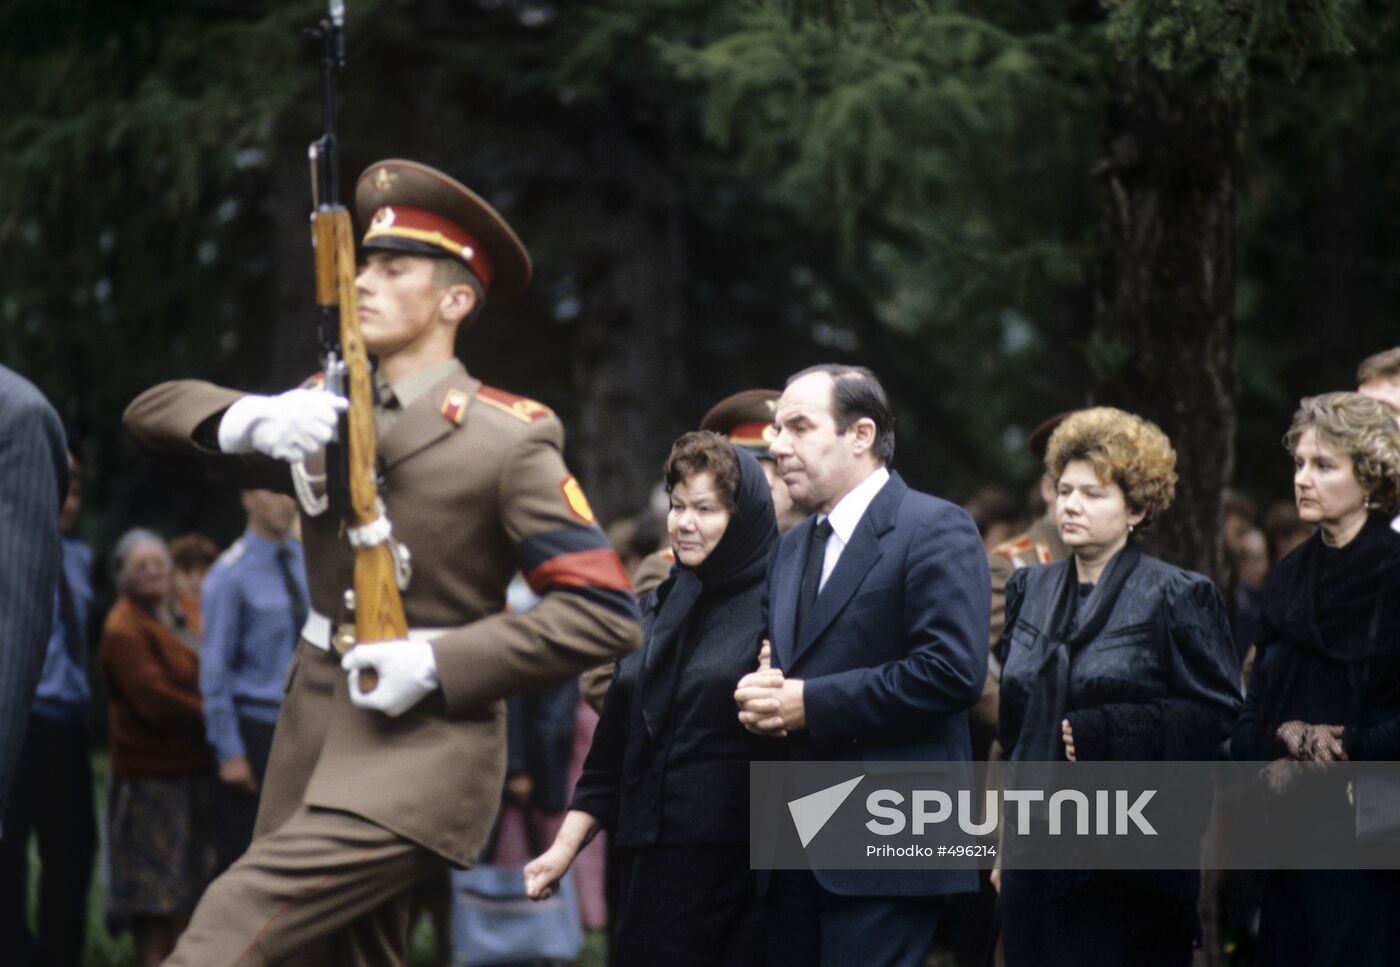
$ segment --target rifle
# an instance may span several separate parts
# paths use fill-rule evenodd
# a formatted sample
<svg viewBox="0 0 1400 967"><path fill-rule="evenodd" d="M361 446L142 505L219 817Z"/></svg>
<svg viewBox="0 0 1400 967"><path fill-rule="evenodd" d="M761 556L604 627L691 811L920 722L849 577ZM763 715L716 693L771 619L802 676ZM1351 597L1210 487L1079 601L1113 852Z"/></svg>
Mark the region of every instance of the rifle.
<svg viewBox="0 0 1400 967"><path fill-rule="evenodd" d="M332 512L344 516L354 552L354 591L345 597L355 613L355 642L396 640L408 637L398 578L400 562L378 492L371 367L361 333L356 286L355 242L350 212L339 200L338 149L334 128L336 79L345 62L344 31L344 0L328 0L328 15L308 34L321 41L321 81L324 133L309 149L313 205L312 219L319 339L327 389L349 399L337 439L327 448L326 473L328 503ZM360 691L373 691L378 677L371 668L360 671Z"/></svg>

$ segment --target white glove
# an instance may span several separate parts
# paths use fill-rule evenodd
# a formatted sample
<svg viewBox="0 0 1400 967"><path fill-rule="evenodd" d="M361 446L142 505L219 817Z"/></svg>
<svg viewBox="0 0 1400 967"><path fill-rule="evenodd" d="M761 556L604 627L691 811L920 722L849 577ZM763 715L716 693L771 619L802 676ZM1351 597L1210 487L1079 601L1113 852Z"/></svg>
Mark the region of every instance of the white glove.
<svg viewBox="0 0 1400 967"><path fill-rule="evenodd" d="M245 453L254 450L285 462L295 463L318 451L335 436L339 415L349 404L345 398L324 389L294 389L276 396L248 395L238 400L227 409L219 424L218 441L221 451L228 453Z"/></svg>
<svg viewBox="0 0 1400 967"><path fill-rule="evenodd" d="M400 640L358 645L345 654L341 663L349 675L349 695L354 706L380 711L392 717L402 714L439 686L439 680L431 644L425 641L404 639ZM373 669L378 675L377 685L371 692L360 691L359 672L363 669Z"/></svg>

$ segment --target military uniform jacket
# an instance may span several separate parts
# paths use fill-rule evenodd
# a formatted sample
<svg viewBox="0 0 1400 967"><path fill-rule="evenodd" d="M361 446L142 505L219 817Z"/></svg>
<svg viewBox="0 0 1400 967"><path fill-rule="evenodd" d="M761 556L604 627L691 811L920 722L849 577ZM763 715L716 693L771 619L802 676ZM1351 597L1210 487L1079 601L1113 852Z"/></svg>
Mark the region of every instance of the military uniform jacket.
<svg viewBox="0 0 1400 967"><path fill-rule="evenodd" d="M562 459L563 426L546 407L487 387L460 370L408 405L377 443L384 479L380 491L396 538L411 550L414 573L403 598L409 628L446 629L432 641L441 688L396 719L351 705L344 675L308 674L308 663L340 660L304 640L297 647L259 819L259 832L278 826L302 804L358 814L465 867L475 863L499 803L506 765L505 697L556 683L637 647L641 629L629 582ZM242 486L293 491L289 465L257 455L231 456L217 451L217 421L244 394L196 381L178 381L153 387L135 400L124 415L127 428L144 448L156 455L195 463ZM302 514L302 527L312 608L336 622L344 619L343 592L353 586L353 554L340 519ZM505 614L505 588L518 569L543 601L526 614Z"/></svg>
<svg viewBox="0 0 1400 967"><path fill-rule="evenodd" d="M1052 517L1048 514L1032 523L1025 532L993 548L989 555L992 590L990 645L998 670L1002 656L996 650L1001 639L1005 621L1005 589L1007 579L1015 569L1051 563L1069 557L1069 550L1060 537Z"/></svg>

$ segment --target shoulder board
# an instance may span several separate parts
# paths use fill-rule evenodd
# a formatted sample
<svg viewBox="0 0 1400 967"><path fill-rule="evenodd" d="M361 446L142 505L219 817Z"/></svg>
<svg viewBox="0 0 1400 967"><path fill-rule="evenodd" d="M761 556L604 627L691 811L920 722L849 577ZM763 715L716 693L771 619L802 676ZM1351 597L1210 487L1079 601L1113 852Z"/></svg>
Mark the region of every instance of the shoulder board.
<svg viewBox="0 0 1400 967"><path fill-rule="evenodd" d="M993 550L993 554L1009 558L1013 558L1031 551L1035 545L1029 535L1024 534L996 546Z"/></svg>
<svg viewBox="0 0 1400 967"><path fill-rule="evenodd" d="M542 403L495 388L483 385L475 393L475 399L511 415L523 422L530 423L553 415L553 411Z"/></svg>

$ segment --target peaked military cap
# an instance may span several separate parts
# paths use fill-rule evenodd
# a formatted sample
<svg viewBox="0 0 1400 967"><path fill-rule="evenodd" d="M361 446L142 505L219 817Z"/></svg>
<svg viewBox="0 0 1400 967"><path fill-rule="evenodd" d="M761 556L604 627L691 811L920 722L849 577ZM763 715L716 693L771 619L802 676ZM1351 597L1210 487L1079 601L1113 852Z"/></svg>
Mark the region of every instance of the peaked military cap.
<svg viewBox="0 0 1400 967"><path fill-rule="evenodd" d="M1039 463L1044 463L1050 437L1058 426L1070 415L1072 411L1066 411L1047 418L1031 430L1027 439L1027 448Z"/></svg>
<svg viewBox="0 0 1400 967"><path fill-rule="evenodd" d="M713 431L724 435L734 444L747 450L757 457L763 459L770 458L769 447L774 435L773 422L777 402L781 395L778 390L752 389L731 395L713 406L702 418L699 429Z"/></svg>
<svg viewBox="0 0 1400 967"><path fill-rule="evenodd" d="M355 207L361 223L366 226L362 247L437 256L448 255L463 260L493 297L511 297L524 290L532 273L531 261L524 245L498 212L466 186L434 168L407 160L391 159L374 163L361 174L355 188Z"/></svg>

